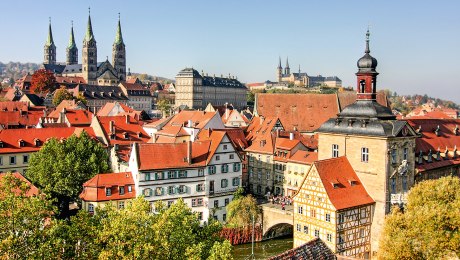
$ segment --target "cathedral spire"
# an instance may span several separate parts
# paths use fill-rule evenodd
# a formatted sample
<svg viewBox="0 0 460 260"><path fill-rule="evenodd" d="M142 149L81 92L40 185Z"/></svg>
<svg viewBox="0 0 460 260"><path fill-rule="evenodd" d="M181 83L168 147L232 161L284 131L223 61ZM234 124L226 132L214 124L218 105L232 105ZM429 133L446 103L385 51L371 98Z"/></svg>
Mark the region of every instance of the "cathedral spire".
<svg viewBox="0 0 460 260"><path fill-rule="evenodd" d="M89 12L87 28L86 32L85 41L90 41L94 39L95 39L92 28L90 12L90 8L88 8Z"/></svg>
<svg viewBox="0 0 460 260"><path fill-rule="evenodd" d="M121 26L120 17L120 13L118 13L118 23L116 35L115 39L114 44L118 45L120 44L124 44L122 35Z"/></svg>
<svg viewBox="0 0 460 260"><path fill-rule="evenodd" d="M366 46L365 53L368 53L366 54L370 53L369 42L369 35L370 37L369 27L366 34Z"/></svg>
<svg viewBox="0 0 460 260"><path fill-rule="evenodd" d="M281 61L281 57L279 57L279 62L278 69L282 69Z"/></svg>
<svg viewBox="0 0 460 260"><path fill-rule="evenodd" d="M48 46L54 45L54 42L52 33L51 20L51 16L49 19L49 28L48 37L46 43L47 47Z"/></svg>
<svg viewBox="0 0 460 260"><path fill-rule="evenodd" d="M287 56L286 63L286 68L290 69L289 68L289 63L288 58Z"/></svg>
<svg viewBox="0 0 460 260"><path fill-rule="evenodd" d="M70 49L76 47L74 35L73 26L73 21L71 21L71 31L69 41L68 48Z"/></svg>

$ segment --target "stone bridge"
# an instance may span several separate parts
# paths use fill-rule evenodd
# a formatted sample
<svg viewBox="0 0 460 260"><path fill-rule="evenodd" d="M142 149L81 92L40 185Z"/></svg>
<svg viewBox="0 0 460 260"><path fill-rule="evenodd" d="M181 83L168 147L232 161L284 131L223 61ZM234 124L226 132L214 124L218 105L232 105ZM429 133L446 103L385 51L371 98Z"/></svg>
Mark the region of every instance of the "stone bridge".
<svg viewBox="0 0 460 260"><path fill-rule="evenodd" d="M293 220L294 216L293 211L293 206L289 205L285 206L285 210L282 210L282 206L278 204L265 203L261 204L262 212L263 239L268 239L282 236L294 233L293 232Z"/></svg>

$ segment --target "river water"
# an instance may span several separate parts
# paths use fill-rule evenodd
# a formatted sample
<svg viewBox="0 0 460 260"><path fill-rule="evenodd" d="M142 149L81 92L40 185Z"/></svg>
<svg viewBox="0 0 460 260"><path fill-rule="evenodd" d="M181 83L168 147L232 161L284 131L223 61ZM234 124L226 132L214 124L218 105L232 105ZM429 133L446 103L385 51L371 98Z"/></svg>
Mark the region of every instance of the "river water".
<svg viewBox="0 0 460 260"><path fill-rule="evenodd" d="M267 241L259 242L254 243L254 251L255 259L266 259L272 256L277 255L287 250L292 249L293 244L293 240L292 236L290 237L280 238L268 240ZM232 248L234 248L233 252L233 256L235 260L240 260L249 259L251 252L251 243L246 244L237 245Z"/></svg>

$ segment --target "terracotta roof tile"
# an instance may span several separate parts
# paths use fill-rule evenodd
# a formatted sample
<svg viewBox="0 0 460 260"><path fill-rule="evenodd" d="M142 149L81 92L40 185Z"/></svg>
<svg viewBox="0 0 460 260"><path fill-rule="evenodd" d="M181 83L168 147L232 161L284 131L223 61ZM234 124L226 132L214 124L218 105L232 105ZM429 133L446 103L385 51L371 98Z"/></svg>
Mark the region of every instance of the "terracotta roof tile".
<svg viewBox="0 0 460 260"><path fill-rule="evenodd" d="M131 172L122 172L120 173L106 173L98 174L83 184L83 190L81 194L80 193L80 198L85 201L95 202L100 201L119 200L135 198L136 194L133 176L132 176ZM111 195L107 196L106 192L106 188L111 189ZM120 187L124 187L124 192L122 195L120 192ZM129 186L131 187L131 191L129 191Z"/></svg>
<svg viewBox="0 0 460 260"><path fill-rule="evenodd" d="M110 145L119 144L131 144L135 142L147 143L149 141L150 137L144 130L141 125L139 125L137 120L129 116L97 116L97 120L98 120L103 130L105 136ZM114 132L115 130L114 137L110 128L111 120L113 122ZM126 122L128 117L129 123Z"/></svg>
<svg viewBox="0 0 460 260"><path fill-rule="evenodd" d="M337 158L328 159L314 162L314 166L317 171L330 200L336 210L339 210L376 203L369 195L355 172L346 157L339 157ZM332 183L336 183L335 187ZM350 182L354 180L353 184Z"/></svg>
<svg viewBox="0 0 460 260"><path fill-rule="evenodd" d="M15 153L29 152L33 152L38 151L47 140L51 138L57 138L57 139L70 137L73 134L80 134L82 129L87 132L91 137L95 138L94 132L92 128L88 127L79 128L73 127L69 127L67 128L41 128L19 129L5 129L0 131L0 141L2 145L0 149L0 154ZM24 142L22 147L20 143L21 139ZM37 147L36 143L37 139L39 141Z"/></svg>
<svg viewBox="0 0 460 260"><path fill-rule="evenodd" d="M66 111L65 115L71 126L88 126L91 124L92 118L95 115L91 112L86 110L66 110Z"/></svg>
<svg viewBox="0 0 460 260"><path fill-rule="evenodd" d="M175 168L205 167L206 163L209 154L211 142L209 141L196 141L192 143L192 160L190 165L187 161L187 149L188 143L164 143L142 144L138 144L138 156L139 170L151 170Z"/></svg>

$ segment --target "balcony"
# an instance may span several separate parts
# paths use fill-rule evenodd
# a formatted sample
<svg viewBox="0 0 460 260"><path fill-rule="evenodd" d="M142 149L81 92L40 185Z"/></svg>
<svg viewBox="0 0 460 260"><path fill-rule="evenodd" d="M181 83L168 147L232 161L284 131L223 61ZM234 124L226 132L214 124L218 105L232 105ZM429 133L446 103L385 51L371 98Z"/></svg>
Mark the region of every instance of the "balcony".
<svg viewBox="0 0 460 260"><path fill-rule="evenodd" d="M407 203L407 193L399 193L395 194L391 194L391 200L390 200L392 204L403 204Z"/></svg>

